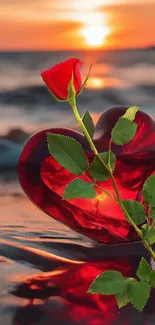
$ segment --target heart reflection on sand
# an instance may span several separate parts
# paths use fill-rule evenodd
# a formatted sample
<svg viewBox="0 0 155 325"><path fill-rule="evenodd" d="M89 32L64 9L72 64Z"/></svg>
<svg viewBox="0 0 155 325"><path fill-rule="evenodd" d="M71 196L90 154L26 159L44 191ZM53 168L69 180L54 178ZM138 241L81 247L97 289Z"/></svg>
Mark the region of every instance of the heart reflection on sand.
<svg viewBox="0 0 155 325"><path fill-rule="evenodd" d="M65 325L114 325L136 325L140 323L145 325L152 324L151 320L155 320L154 307L154 301L155 297L153 293L149 302L142 313L139 312L130 305L128 305L119 311L114 296L91 295L87 293L88 288L96 276L103 272L111 269L120 271L125 276L133 276L141 257L138 253L141 247L134 246L135 244L129 244L128 256L114 258L110 257L104 259L104 254L97 259L85 262L81 261L75 261L65 260L63 264L61 258L53 257L53 261L57 260L57 262L61 264L49 272L37 274L26 279L18 285L17 285L12 293L16 296L27 300L25 306L17 309L13 322L14 325L61 325L62 323ZM117 253L123 251L123 245L117 248ZM108 255L112 255L112 251ZM86 258L88 259L89 253ZM90 248L88 252L92 249Z"/></svg>

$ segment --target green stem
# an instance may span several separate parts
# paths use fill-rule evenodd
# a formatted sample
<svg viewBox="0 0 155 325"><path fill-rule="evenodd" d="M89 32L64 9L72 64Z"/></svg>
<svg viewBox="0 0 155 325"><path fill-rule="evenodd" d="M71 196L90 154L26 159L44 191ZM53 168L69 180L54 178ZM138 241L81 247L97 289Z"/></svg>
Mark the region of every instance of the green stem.
<svg viewBox="0 0 155 325"><path fill-rule="evenodd" d="M94 183L97 188L98 188L104 193L110 197L113 201L117 203L117 202L113 196L112 198L112 195L105 190L97 184L95 183Z"/></svg>
<svg viewBox="0 0 155 325"><path fill-rule="evenodd" d="M76 106L76 102L74 96L73 98L69 100L69 102L73 110L74 116L75 114L76 119L80 125L83 132L89 143L92 150L95 154L96 156L98 153L98 152L88 132L80 116Z"/></svg>
<svg viewBox="0 0 155 325"><path fill-rule="evenodd" d="M134 228L138 235L141 239L145 247L148 251L155 262L155 253L144 237L142 232L136 225L133 221L131 217L130 217L123 204L121 200L119 203L119 204L122 210L126 216L127 219L132 226Z"/></svg>
<svg viewBox="0 0 155 325"><path fill-rule="evenodd" d="M104 193L108 196L115 202L117 203L117 202L114 197L111 197L113 196L109 193L107 191L97 184L96 183L93 179L91 179L85 174L84 174L86 178L90 181L92 181L97 188L98 188Z"/></svg>
<svg viewBox="0 0 155 325"><path fill-rule="evenodd" d="M99 160L103 166L109 173L109 175L112 181L116 194L117 198L117 202L121 208L126 217L128 221L132 226L138 235L141 239L144 245L150 254L154 261L155 261L155 254L151 247L145 239L141 231L137 226L129 215L124 206L121 200L121 199L117 185L111 169L112 168L108 167L102 159L91 138L80 116L76 106L76 100L74 97L67 101L70 103L70 104L72 108L76 119L80 125L83 132L89 143L91 148L95 155Z"/></svg>
<svg viewBox="0 0 155 325"><path fill-rule="evenodd" d="M83 132L88 141L88 144L89 142L91 148L94 153L98 158L106 170L109 172L109 169L100 156L90 136L80 116L76 106L76 102L74 97L71 99L67 101L70 103L70 104L73 110L73 112L75 116L76 119L80 125Z"/></svg>

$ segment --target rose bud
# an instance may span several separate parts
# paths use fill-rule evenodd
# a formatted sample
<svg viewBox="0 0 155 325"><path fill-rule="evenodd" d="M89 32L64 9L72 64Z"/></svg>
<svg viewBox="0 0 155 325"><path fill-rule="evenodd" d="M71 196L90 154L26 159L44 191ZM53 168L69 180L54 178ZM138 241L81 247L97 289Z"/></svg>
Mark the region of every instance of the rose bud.
<svg viewBox="0 0 155 325"><path fill-rule="evenodd" d="M75 89L75 96L79 94L82 90L82 86L80 70L82 63L79 59L73 58L71 58L66 61L62 63L56 65L52 68L41 73L41 75L44 81L47 86L49 91L52 95L53 97L59 101L66 101L68 98L68 88L71 81L72 80L73 81L73 85Z"/></svg>

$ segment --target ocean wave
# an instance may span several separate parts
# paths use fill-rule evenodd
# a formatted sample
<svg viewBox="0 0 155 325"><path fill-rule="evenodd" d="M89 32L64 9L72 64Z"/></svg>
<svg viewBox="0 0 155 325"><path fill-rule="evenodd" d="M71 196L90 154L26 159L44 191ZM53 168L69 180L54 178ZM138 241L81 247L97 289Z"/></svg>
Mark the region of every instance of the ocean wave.
<svg viewBox="0 0 155 325"><path fill-rule="evenodd" d="M43 106L46 110L52 106L52 108L58 108L64 110L68 110L70 109L69 105L65 104L61 105L57 102L52 97L44 85L42 86L35 85L31 86L27 86L1 92L0 95L0 104L4 104L8 108L14 106L30 110L33 109L37 109ZM104 101L110 104L121 104L121 99L120 92L117 93L117 90L109 88L105 89L85 89L82 95L78 98L78 102L83 104L87 103L92 105L93 101L99 100Z"/></svg>
<svg viewBox="0 0 155 325"><path fill-rule="evenodd" d="M5 173L12 172L10 173L15 172L20 154L23 146L26 141L31 134L26 132L21 128L13 128L8 131L5 135L1 135L0 138L0 174Z"/></svg>
<svg viewBox="0 0 155 325"><path fill-rule="evenodd" d="M155 86L152 84L142 84L136 87L122 88L113 88L91 89L86 88L82 95L78 100L82 103L88 103L92 102L92 99L98 99L103 100L115 105L123 104L132 103L133 98L138 98L139 103L142 103L147 100L147 102L154 100L155 96ZM23 105L28 109L37 108L39 104L39 106L45 105L46 108L59 105L59 109L61 109L61 105L54 100L49 93L44 85L33 85L31 86L27 86L5 91L0 91L0 104L4 104L8 106L7 107L16 105L20 107L20 109Z"/></svg>
<svg viewBox="0 0 155 325"><path fill-rule="evenodd" d="M34 85L32 86L20 87L15 89L4 91L0 93L0 103L4 103L8 105L20 105L24 104L35 105L39 103L43 102L51 103L51 97L46 88L43 84L43 86Z"/></svg>
<svg viewBox="0 0 155 325"><path fill-rule="evenodd" d="M15 169L17 165L19 157L22 147L22 145L18 143L16 143L6 139L0 139L0 157L1 155L0 162L0 173L4 173L3 172L8 170Z"/></svg>

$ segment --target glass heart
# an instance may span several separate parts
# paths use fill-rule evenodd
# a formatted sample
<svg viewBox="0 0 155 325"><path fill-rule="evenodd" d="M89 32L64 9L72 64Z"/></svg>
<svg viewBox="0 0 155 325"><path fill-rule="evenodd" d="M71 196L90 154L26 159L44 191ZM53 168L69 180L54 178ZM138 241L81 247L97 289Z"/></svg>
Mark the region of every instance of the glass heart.
<svg viewBox="0 0 155 325"><path fill-rule="evenodd" d="M67 183L75 178L75 176L60 166L52 156L48 153L46 133L48 132L66 135L72 137L81 143L88 157L92 158L92 153L84 136L80 133L70 129L56 128L39 131L30 138L24 147L20 157L18 168L19 179L24 191L33 202L47 214L78 232L96 241L111 244L135 240L136 236L132 228L127 222L122 212L117 204L106 195L98 191L96 198L91 200L83 199L76 199L70 201L62 200L63 191ZM120 193L122 199L135 199L142 202L142 188L145 181L155 170L155 122L153 118L140 110L136 117L136 122L138 126L136 135L130 143L123 146L112 145L112 150L115 154L117 158L114 174ZM111 131L119 117L123 115L128 107L113 107L102 114L97 124L94 138L94 142L99 152L107 151L110 139ZM105 182L99 182L102 187L114 196L114 190L110 179Z"/></svg>

